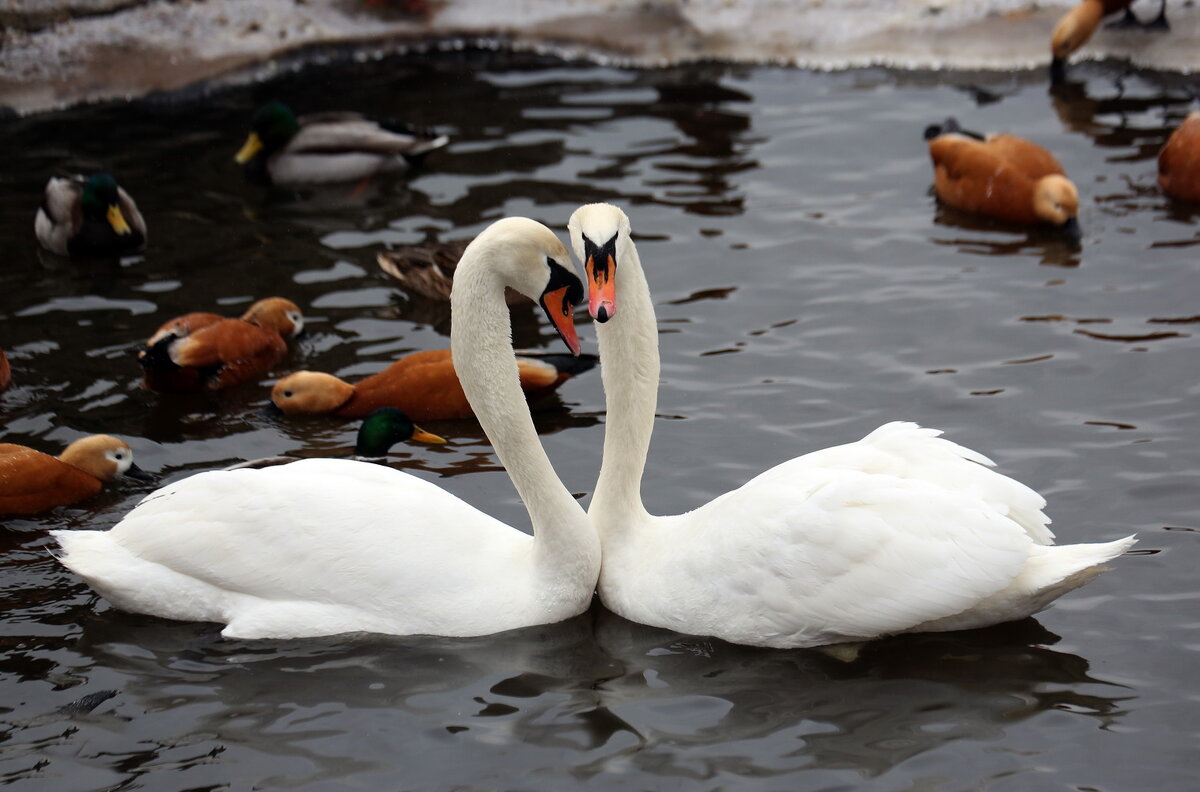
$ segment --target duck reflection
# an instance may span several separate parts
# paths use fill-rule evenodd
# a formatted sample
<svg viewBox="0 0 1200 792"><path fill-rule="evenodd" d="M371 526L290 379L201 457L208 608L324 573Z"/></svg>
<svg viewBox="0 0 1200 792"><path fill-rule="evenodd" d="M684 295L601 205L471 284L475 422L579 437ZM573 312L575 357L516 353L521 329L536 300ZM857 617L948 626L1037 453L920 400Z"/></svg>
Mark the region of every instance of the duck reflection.
<svg viewBox="0 0 1200 792"><path fill-rule="evenodd" d="M1110 160L1135 162L1155 158L1169 135L1186 114L1186 109L1192 101L1192 90L1186 85L1162 84L1152 92L1139 95L1127 95L1126 74L1117 74L1108 78L1113 92L1102 97L1089 94L1090 82L1068 81L1051 85L1048 89L1051 107L1058 116L1065 129L1085 135L1093 140L1096 146L1104 148L1132 149L1132 152L1115 157ZM1162 117L1162 123L1145 125L1149 114ZM1170 79L1165 75L1156 76L1157 81L1165 83Z"/></svg>
<svg viewBox="0 0 1200 792"><path fill-rule="evenodd" d="M930 241L936 245L953 247L964 253L987 256L1006 257L1017 255L1038 256L1040 265L1068 268L1078 267L1082 260L1081 251L1053 229L1036 227L1022 228L1005 225L937 202L934 220L936 226L970 232L968 236L957 235L945 238L931 237Z"/></svg>
<svg viewBox="0 0 1200 792"><path fill-rule="evenodd" d="M418 762L438 785L469 784L496 772L495 762L527 772L569 766L577 777L618 771L629 764L657 776L712 777L721 773L777 776L800 770L846 770L874 778L910 758L963 740L999 739L1013 724L1054 708L1109 723L1119 719L1125 691L1089 675L1086 659L1046 647L1059 639L1032 620L976 632L905 636L868 645L850 662L816 651L748 648L636 625L598 607L567 622L474 639L352 637L288 642L220 641L215 627L184 625L110 611L87 616L78 649L86 663L120 679L119 707L133 718L120 729L138 732L150 748L138 756L122 755L121 770L134 775L171 758L182 744L222 765L217 749L253 753L251 767L262 778L285 774L298 780L396 773L406 758L453 750L455 763Z"/></svg>

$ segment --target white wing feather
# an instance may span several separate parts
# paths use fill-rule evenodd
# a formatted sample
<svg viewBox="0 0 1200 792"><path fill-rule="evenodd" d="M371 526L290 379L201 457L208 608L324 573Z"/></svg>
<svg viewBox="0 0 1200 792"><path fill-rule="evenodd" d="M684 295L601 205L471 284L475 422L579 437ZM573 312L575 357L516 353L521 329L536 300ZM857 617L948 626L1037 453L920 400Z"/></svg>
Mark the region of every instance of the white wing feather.
<svg viewBox="0 0 1200 792"><path fill-rule="evenodd" d="M109 532L55 531L65 553L61 560L115 605L123 609L181 619L217 621L228 624L226 635L254 634L258 637L287 637L367 630L396 633L436 632L448 624L503 623L505 609L519 610L519 599L532 593L514 589L511 567L528 557L533 537L516 531L432 484L405 473L369 463L315 459L259 470L213 471L192 476L148 496ZM490 612L463 612L454 593L491 579L497 580ZM330 526L354 526L340 531Z"/></svg>

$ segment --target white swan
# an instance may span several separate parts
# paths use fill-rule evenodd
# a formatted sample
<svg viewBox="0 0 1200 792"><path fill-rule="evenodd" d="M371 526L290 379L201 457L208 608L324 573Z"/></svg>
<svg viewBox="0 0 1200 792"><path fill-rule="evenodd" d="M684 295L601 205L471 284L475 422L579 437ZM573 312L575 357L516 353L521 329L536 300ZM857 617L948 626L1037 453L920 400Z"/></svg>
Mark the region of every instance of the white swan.
<svg viewBox="0 0 1200 792"><path fill-rule="evenodd" d="M224 623L223 636L245 638L287 638L363 631L394 634L480 635L569 618L589 607L600 566L599 540L580 506L560 482L539 441L519 385L504 290L507 285L540 303L574 353L579 353L571 312L583 294L566 249L547 227L522 217L498 221L478 236L464 256L455 279L451 344L460 379L474 410L530 513L534 536L507 526L431 483L393 469L350 460L306 460L268 469L204 472L153 492L110 531L54 531L64 552L61 561L118 608L174 619Z"/></svg>
<svg viewBox="0 0 1200 792"><path fill-rule="evenodd" d="M1133 537L1102 544L1053 546L1040 494L989 469L990 460L911 423L887 423L859 441L790 459L693 511L677 516L650 516L642 504L640 486L654 421L659 371L658 335L653 307L626 215L614 206L595 204L577 209L568 223L573 247L586 266L590 287L589 308L596 320L607 415L602 469L588 513L601 538L603 561L598 590L605 606L634 622L746 644L774 647L808 647L865 640L896 633L974 628L1026 617L1100 573L1102 564L1133 545Z"/></svg>

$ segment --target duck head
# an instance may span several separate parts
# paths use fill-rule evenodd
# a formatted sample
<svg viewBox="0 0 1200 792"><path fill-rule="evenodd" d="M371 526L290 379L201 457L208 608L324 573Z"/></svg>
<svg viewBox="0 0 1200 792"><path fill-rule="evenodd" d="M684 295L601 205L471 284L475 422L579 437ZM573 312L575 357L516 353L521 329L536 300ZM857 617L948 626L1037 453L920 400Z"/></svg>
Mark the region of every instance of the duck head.
<svg viewBox="0 0 1200 792"><path fill-rule="evenodd" d="M1043 221L1062 229L1072 244L1078 244L1082 236L1077 217L1079 200L1077 191L1073 183L1062 175L1050 175L1039 180L1035 187L1033 208L1036 215Z"/></svg>
<svg viewBox="0 0 1200 792"><path fill-rule="evenodd" d="M297 337L305 327L302 313L297 305L291 301L280 297L273 297L260 300L250 306L241 318L246 321L277 333L284 338Z"/></svg>
<svg viewBox="0 0 1200 792"><path fill-rule="evenodd" d="M93 435L75 441L69 445L59 457L60 460L81 470L101 481L108 482L122 475L144 481L153 481L154 477L137 466L133 460L133 452L129 445L120 439L106 435Z"/></svg>
<svg viewBox="0 0 1200 792"><path fill-rule="evenodd" d="M1085 0L1064 15L1057 24L1051 36L1051 77L1053 82L1062 82L1065 77L1065 69L1066 59L1086 43L1096 30L1103 16L1103 4L1098 0Z"/></svg>
<svg viewBox="0 0 1200 792"><path fill-rule="evenodd" d="M134 232L121 209L121 198L117 181L112 175L105 173L97 173L90 176L83 184L81 200L83 214L87 217L107 223L118 236L129 236Z"/></svg>
<svg viewBox="0 0 1200 792"><path fill-rule="evenodd" d="M258 108L251 120L251 131L243 145L235 156L235 161L241 165L248 165L259 159L261 154L262 159L285 147L290 140L299 130L299 122L290 108L278 101L273 101Z"/></svg>
<svg viewBox="0 0 1200 792"><path fill-rule="evenodd" d="M415 425L406 413L396 407L383 407L374 411L364 419L358 430L355 455L364 459L381 459L386 457L389 449L397 443L411 440L433 444L446 444L446 439L428 432Z"/></svg>
<svg viewBox="0 0 1200 792"><path fill-rule="evenodd" d="M330 413L344 405L354 395L354 387L335 376L323 372L305 371L298 371L280 379L273 387L271 397L273 405L286 415L317 415Z"/></svg>

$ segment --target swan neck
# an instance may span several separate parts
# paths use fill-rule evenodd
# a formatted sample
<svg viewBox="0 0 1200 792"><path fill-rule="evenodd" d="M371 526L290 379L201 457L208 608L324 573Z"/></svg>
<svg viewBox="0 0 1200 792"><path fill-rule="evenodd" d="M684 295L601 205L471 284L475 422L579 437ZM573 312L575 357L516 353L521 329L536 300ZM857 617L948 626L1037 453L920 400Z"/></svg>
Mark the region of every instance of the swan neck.
<svg viewBox="0 0 1200 792"><path fill-rule="evenodd" d="M594 560L598 567L597 539L581 508L558 477L539 440L519 382L519 375L512 344L509 312L504 297L505 281L487 259L497 254L485 247L483 252L467 251L455 274L452 297L451 351L454 367L473 410L530 515L535 539L535 553L548 576L576 584Z"/></svg>
<svg viewBox="0 0 1200 792"><path fill-rule="evenodd" d="M637 251L631 240L622 236L617 258L616 293L616 314L606 323L595 325L600 349L601 371L606 401L606 426L601 470L589 514L604 536L623 529L647 515L641 498L641 483L652 433L656 409L660 367L657 326L653 304Z"/></svg>

